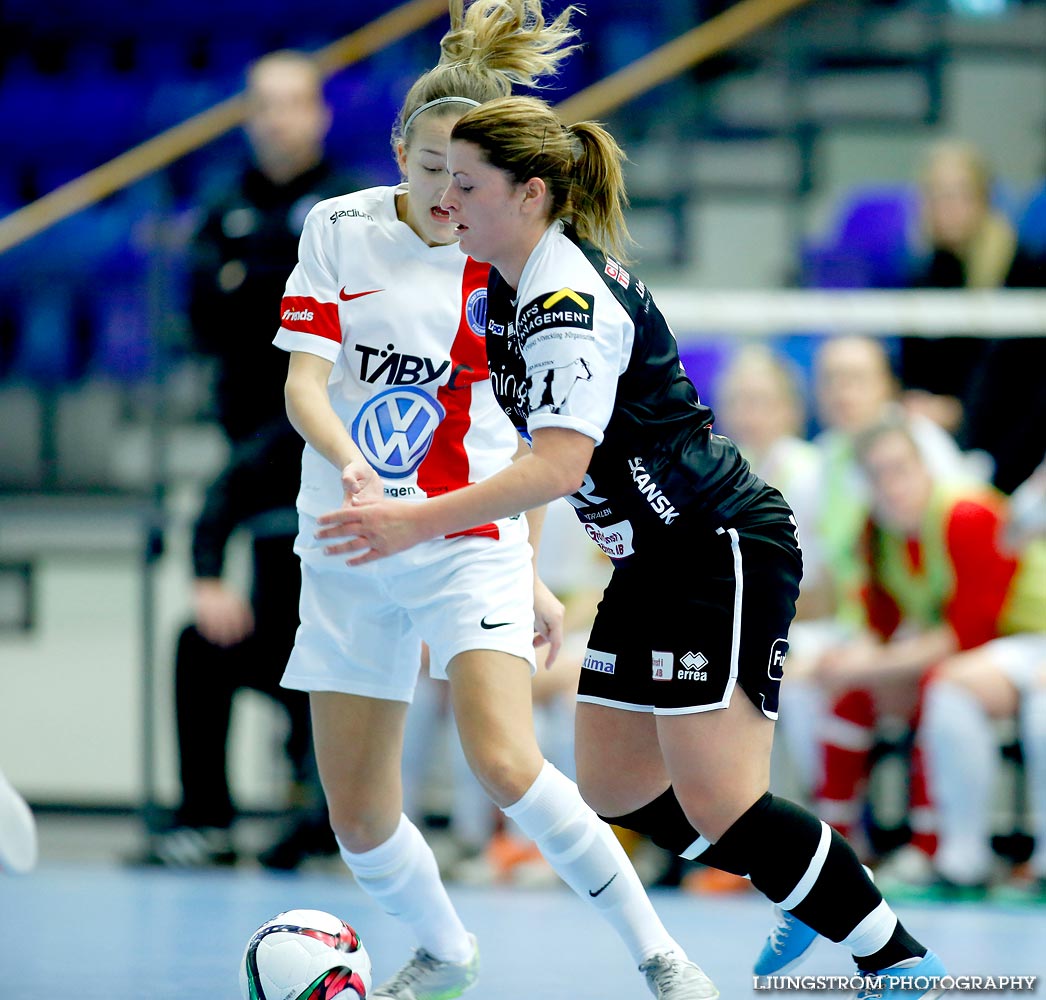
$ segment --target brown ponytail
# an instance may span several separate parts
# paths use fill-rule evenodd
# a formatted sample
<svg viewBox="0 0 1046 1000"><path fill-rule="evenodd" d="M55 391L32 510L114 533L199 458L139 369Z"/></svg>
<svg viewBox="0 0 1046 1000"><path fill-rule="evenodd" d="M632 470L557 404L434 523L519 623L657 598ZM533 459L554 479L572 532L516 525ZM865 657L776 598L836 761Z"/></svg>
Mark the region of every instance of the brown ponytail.
<svg viewBox="0 0 1046 1000"><path fill-rule="evenodd" d="M626 249L632 242L623 213L628 203L622 166L626 156L611 134L597 122L583 122L566 128L548 103L532 97L506 97L469 110L452 128L452 139L468 141L482 149L491 164L509 173L518 184L537 176L544 181L551 198L549 222L561 218L569 221L580 236L626 264Z"/></svg>

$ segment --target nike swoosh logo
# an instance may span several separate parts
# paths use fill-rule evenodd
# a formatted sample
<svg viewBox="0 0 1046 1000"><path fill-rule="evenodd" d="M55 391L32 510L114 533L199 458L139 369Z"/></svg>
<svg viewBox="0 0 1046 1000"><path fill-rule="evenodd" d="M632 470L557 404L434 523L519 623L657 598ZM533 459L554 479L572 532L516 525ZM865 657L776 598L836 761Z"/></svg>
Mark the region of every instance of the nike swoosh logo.
<svg viewBox="0 0 1046 1000"><path fill-rule="evenodd" d="M344 287L339 291L339 296L342 301L350 301L357 298L383 291L385 289L376 289L355 293L347 294Z"/></svg>
<svg viewBox="0 0 1046 1000"><path fill-rule="evenodd" d="M589 890L590 897L594 898L599 896L603 891L609 887L612 882L616 879L618 873L615 872L607 882L597 890Z"/></svg>
<svg viewBox="0 0 1046 1000"><path fill-rule="evenodd" d="M480 622L482 629L493 629L512 624L511 622L504 622L488 623L484 615Z"/></svg>

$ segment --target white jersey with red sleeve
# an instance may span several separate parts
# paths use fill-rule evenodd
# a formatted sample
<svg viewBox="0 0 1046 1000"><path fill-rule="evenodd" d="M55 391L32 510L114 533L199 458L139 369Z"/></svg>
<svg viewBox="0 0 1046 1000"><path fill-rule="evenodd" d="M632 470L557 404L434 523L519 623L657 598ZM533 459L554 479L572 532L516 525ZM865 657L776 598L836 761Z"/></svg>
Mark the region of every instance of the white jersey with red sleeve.
<svg viewBox="0 0 1046 1000"><path fill-rule="evenodd" d="M395 198L405 187L375 187L320 202L308 214L301 237L298 263L287 282L275 345L284 350L312 353L335 363L329 382L330 401L365 457L383 478L387 496L420 500L484 479L510 463L518 442L516 431L495 400L489 379L485 341L488 265L475 262L454 245L430 247L397 217ZM304 448L298 508L313 517L339 507L343 500L340 471L309 445Z"/></svg>

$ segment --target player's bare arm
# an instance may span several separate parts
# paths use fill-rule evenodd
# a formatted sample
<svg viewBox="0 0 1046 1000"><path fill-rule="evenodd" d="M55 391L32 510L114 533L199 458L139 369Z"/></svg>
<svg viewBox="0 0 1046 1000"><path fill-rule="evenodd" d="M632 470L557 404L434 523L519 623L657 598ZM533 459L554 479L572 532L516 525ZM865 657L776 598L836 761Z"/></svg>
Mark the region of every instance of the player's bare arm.
<svg viewBox="0 0 1046 1000"><path fill-rule="evenodd" d="M380 477L365 459L331 405L327 385L333 364L325 359L305 352L292 352L285 391L288 416L295 429L318 451L340 470L346 502L353 496L377 499L383 497L383 485Z"/></svg>
<svg viewBox="0 0 1046 1000"><path fill-rule="evenodd" d="M950 626L944 625L917 634L881 643L868 640L860 640L826 651L815 668L815 677L829 690L838 691L860 686L918 677L931 665L959 649L958 641Z"/></svg>
<svg viewBox="0 0 1046 1000"><path fill-rule="evenodd" d="M399 552L419 542L527 511L580 489L595 446L592 438L567 428L545 428L534 432L532 450L509 467L484 481L418 504L387 501L370 502L361 498L350 507L319 517L321 528L316 537L327 540L354 536L343 542L333 542L324 549L329 554L349 554L349 564L358 565ZM363 555L352 555L369 548Z"/></svg>
<svg viewBox="0 0 1046 1000"><path fill-rule="evenodd" d="M564 605L539 576L537 565L547 507L541 505L526 512L529 528L529 537L533 554L535 602L535 648L548 647L545 662L545 670L551 670L563 644L565 611ZM520 436L514 461L518 461L531 453L530 445Z"/></svg>

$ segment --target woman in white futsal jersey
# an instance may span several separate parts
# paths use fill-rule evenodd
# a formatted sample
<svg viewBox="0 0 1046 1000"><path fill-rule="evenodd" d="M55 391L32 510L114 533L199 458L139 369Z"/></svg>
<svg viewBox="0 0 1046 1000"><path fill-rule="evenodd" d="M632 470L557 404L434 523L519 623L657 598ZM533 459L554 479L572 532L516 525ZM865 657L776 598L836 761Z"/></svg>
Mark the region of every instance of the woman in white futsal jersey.
<svg viewBox="0 0 1046 1000"><path fill-rule="evenodd" d="M746 877L795 921L849 947L861 972L887 974L886 997L935 997L943 963L903 929L845 840L810 812L768 792L770 752L789 629L801 576L801 556L793 515L780 493L755 476L731 440L711 432L713 416L680 366L675 339L644 283L625 266L620 252L627 239L621 148L595 122L564 126L546 102L511 96L466 111L452 129L447 165L452 179L441 203L456 225L461 252L492 264L488 293L487 350L494 390L503 409L532 444L530 453L486 480L419 505L380 499L366 482L352 503L321 518L327 551L367 570L385 556L423 550L411 547L568 496L588 534L614 561L614 571L594 620L579 688L575 741L578 781L587 801L614 824L638 831L676 853Z"/></svg>
<svg viewBox="0 0 1046 1000"><path fill-rule="evenodd" d="M413 84L392 137L405 184L356 192L318 204L304 224L298 264L287 282L276 346L291 352L286 390L288 416L305 439L300 497L301 624L282 684L310 692L317 761L342 856L360 886L413 930L418 946L412 960L371 996L415 1000L457 997L477 979L478 951L441 883L432 851L402 811L401 758L405 714L416 684L422 639L429 644L433 675L450 680L454 715L469 763L492 800L531 838L564 881L606 918L622 938L655 995L666 1000L712 998L718 992L663 927L615 834L582 800L576 785L544 760L532 729L531 692L536 630L554 657L562 636L562 606L534 576L527 519L514 513L418 547L400 558L360 570L326 555L316 538L317 516L337 506L365 480L372 493L415 502L454 491L510 465L521 439L496 404L489 379L484 342L488 267L459 253L453 224L438 203L447 182L446 154L451 126L467 109L552 73L573 47L572 7L547 24L538 0L473 3L466 13L455 0L439 64Z"/></svg>

